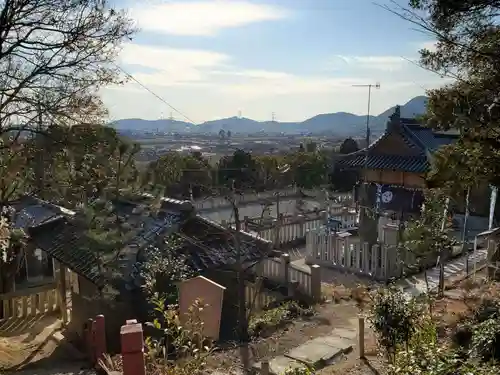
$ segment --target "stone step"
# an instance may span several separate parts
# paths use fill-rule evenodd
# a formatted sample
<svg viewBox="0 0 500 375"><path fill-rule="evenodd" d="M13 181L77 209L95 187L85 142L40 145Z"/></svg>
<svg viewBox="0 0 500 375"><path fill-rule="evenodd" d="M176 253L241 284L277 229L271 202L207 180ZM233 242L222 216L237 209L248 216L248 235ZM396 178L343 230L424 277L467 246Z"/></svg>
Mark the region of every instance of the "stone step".
<svg viewBox="0 0 500 375"><path fill-rule="evenodd" d="M352 350L353 341L349 339L337 336L330 336L319 337L308 341L299 347L293 349L284 356L306 365L311 368L318 369L322 368L331 363L339 356Z"/></svg>

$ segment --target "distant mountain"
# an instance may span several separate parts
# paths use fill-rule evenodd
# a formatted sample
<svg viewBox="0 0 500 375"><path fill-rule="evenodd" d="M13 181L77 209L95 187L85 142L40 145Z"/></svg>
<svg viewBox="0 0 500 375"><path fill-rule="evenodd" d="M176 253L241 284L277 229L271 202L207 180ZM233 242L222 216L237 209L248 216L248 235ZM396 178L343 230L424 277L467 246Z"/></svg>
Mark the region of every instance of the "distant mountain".
<svg viewBox="0 0 500 375"><path fill-rule="evenodd" d="M413 118L417 116L421 115L425 113L428 100L427 96L417 96L409 101L404 105L401 106L401 116L407 118ZM376 117L387 118L394 112L396 106L393 106Z"/></svg>
<svg viewBox="0 0 500 375"><path fill-rule="evenodd" d="M311 133L315 134L324 133L334 134L342 137L364 135L367 117L344 112L337 112L317 115L302 122L285 122L267 121L261 122L242 117L233 117L204 122L198 125L181 121L166 119L157 120L125 119L116 121L111 125L120 131L154 132L152 131L175 133L218 133L221 129L235 133L255 133L259 132L272 133L298 134ZM428 98L424 96L417 96L401 106L401 113L402 117L414 118L425 113ZM370 116L370 127L373 135L379 134L383 132L390 115L394 112L395 106L388 109L377 116Z"/></svg>

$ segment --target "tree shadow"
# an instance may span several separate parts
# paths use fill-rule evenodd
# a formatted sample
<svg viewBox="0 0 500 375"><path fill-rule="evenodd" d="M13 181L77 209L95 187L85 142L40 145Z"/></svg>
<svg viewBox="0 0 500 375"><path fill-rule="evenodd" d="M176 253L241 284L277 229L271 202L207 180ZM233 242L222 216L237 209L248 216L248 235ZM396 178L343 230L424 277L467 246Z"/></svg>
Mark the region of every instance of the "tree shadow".
<svg viewBox="0 0 500 375"><path fill-rule="evenodd" d="M46 329L51 329L51 327L58 327L57 323L59 320L57 314L39 314L34 316L18 318L11 318L0 321L0 337L12 337L21 336L27 334L26 338L22 339L23 344L33 340Z"/></svg>
<svg viewBox="0 0 500 375"><path fill-rule="evenodd" d="M361 359L361 360L365 366L367 366L370 371L375 375L380 375L380 372L374 367L373 366L370 362L366 357L362 358Z"/></svg>
<svg viewBox="0 0 500 375"><path fill-rule="evenodd" d="M35 348L25 359L5 371L12 371L27 370L45 368L52 368L55 366L71 366L74 370L75 366L75 361L79 366L75 367L84 368L85 366L84 361L85 357L72 343L64 334L65 330L57 329L52 332L41 342ZM44 356L45 349L48 353Z"/></svg>

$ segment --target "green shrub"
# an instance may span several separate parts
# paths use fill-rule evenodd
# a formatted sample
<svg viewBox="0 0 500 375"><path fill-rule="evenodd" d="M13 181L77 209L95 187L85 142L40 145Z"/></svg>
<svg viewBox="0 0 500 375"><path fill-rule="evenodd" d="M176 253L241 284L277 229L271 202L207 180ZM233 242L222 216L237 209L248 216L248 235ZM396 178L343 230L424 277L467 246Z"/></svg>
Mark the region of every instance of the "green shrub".
<svg viewBox="0 0 500 375"><path fill-rule="evenodd" d="M402 347L406 348L417 327L416 325L420 312L413 299L409 301L400 289L389 288L391 289L379 289L375 294L373 298L369 319L377 335L377 339L380 345L385 349L387 357L390 362L394 362L394 356L397 350Z"/></svg>

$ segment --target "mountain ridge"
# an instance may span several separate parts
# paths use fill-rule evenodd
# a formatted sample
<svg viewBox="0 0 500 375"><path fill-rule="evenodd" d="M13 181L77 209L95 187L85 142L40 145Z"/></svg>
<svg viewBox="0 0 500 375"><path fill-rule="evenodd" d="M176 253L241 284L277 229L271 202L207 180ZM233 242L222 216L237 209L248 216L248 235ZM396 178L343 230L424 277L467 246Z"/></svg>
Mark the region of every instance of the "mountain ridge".
<svg viewBox="0 0 500 375"><path fill-rule="evenodd" d="M110 124L119 131L128 132L132 131L141 132L156 131L168 133L199 133L217 133L221 130L230 131L234 134L245 134L262 132L269 133L302 134L307 133L311 134L330 133L341 136L353 136L364 134L367 116L345 112L319 114L300 122L258 121L243 117L232 117L208 121L198 124L169 119L147 120L133 118L118 120ZM425 113L428 98L424 96L416 96L401 106L401 116L411 118ZM390 116L394 111L396 105L375 116L370 116L370 127L373 134L382 133Z"/></svg>

